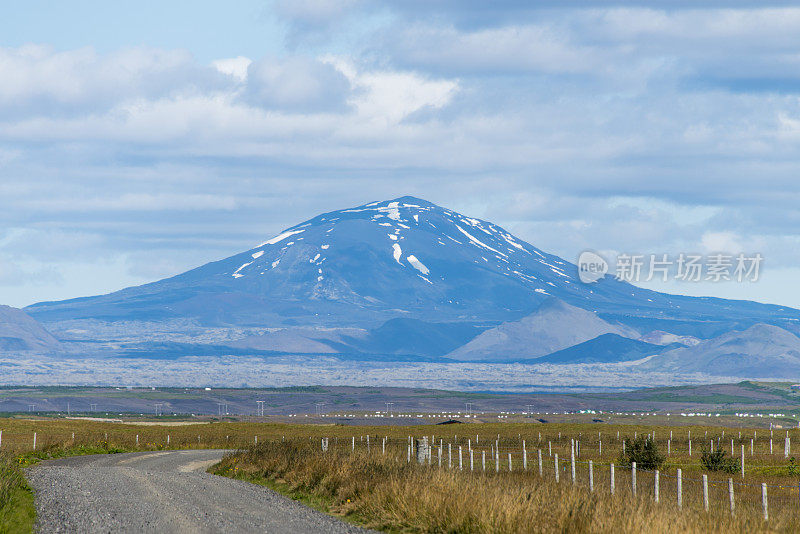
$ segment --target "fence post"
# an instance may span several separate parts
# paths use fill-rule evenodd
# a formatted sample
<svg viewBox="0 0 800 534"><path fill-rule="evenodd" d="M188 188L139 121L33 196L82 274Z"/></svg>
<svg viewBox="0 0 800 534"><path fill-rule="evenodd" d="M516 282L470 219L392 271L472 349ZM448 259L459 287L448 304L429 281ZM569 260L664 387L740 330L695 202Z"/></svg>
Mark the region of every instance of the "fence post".
<svg viewBox="0 0 800 534"><path fill-rule="evenodd" d="M636 494L637 487L636 476L636 462L632 462L631 468L632 482L631 480L632 486L632 493L635 498Z"/></svg>
<svg viewBox="0 0 800 534"><path fill-rule="evenodd" d="M382 455L385 455L385 451L386 437L383 437L382 440Z"/></svg>
<svg viewBox="0 0 800 534"><path fill-rule="evenodd" d="M572 484L574 485L576 482L575 460L575 452L574 447L571 453L571 472Z"/></svg>
<svg viewBox="0 0 800 534"><path fill-rule="evenodd" d="M590 492L592 492L593 494L594 489L593 468L593 461L589 459L589 480Z"/></svg>
<svg viewBox="0 0 800 534"><path fill-rule="evenodd" d="M139 436L137 433L136 438L136 447L140 446L139 445Z"/></svg>
<svg viewBox="0 0 800 534"><path fill-rule="evenodd" d="M499 465L499 450L498 448L495 452L495 462L496 472L499 472L500 468Z"/></svg>
<svg viewBox="0 0 800 534"><path fill-rule="evenodd" d="M551 458L552 456L552 452L551 441L548 441L548 454Z"/></svg>
<svg viewBox="0 0 800 534"><path fill-rule="evenodd" d="M486 468L486 452L484 449L482 452L482 469L485 474Z"/></svg>
<svg viewBox="0 0 800 534"><path fill-rule="evenodd" d="M2 446L2 430L0 430L0 449ZM73 439L74 441L74 438Z"/></svg>
<svg viewBox="0 0 800 534"><path fill-rule="evenodd" d="M462 451L462 446L459 446L458 448L459 464L459 470L462 471L463 471Z"/></svg>
<svg viewBox="0 0 800 534"><path fill-rule="evenodd" d="M554 456L554 465L555 481L559 483L559 471L558 460L558 456L557 452Z"/></svg>
<svg viewBox="0 0 800 534"><path fill-rule="evenodd" d="M654 499L655 503L659 503L659 492L660 478L660 474L659 470L655 470L654 487Z"/></svg>
<svg viewBox="0 0 800 534"><path fill-rule="evenodd" d="M703 502L705 512L708 512L709 508L708 487L708 479L707 474L703 474L702 477Z"/></svg>
<svg viewBox="0 0 800 534"><path fill-rule="evenodd" d="M787 436L785 439L785 449L784 454L785 458L788 458L789 457L790 445L790 438Z"/></svg>
<svg viewBox="0 0 800 534"><path fill-rule="evenodd" d="M452 443L448 443L448 469L452 469Z"/></svg>
<svg viewBox="0 0 800 534"><path fill-rule="evenodd" d="M750 444L750 455L753 456L754 452L754 441L751 437Z"/></svg>
<svg viewBox="0 0 800 534"><path fill-rule="evenodd" d="M762 483L761 487L762 489L762 504L764 519L766 522L768 519L768 506L767 487L766 483Z"/></svg>
<svg viewBox="0 0 800 534"><path fill-rule="evenodd" d="M471 472L474 471L474 458L473 454L474 452L471 448L469 452L470 456L470 470Z"/></svg>
<svg viewBox="0 0 800 534"><path fill-rule="evenodd" d="M512 457L511 453L508 453L508 469L510 473L512 470Z"/></svg>
<svg viewBox="0 0 800 534"><path fill-rule="evenodd" d="M522 452L523 456L523 470L527 472L527 453L526 448L525 441L523 441L523 448Z"/></svg>
<svg viewBox="0 0 800 534"><path fill-rule="evenodd" d="M598 454L601 458L602 456L602 440L600 440L599 443L599 452Z"/></svg>
<svg viewBox="0 0 800 534"><path fill-rule="evenodd" d="M745 476L745 468L744 449L744 445L741 445L741 477L744 478Z"/></svg>
<svg viewBox="0 0 800 534"><path fill-rule="evenodd" d="M682 507L682 469L678 467L677 472L677 504L679 509L683 508Z"/></svg>
<svg viewBox="0 0 800 534"><path fill-rule="evenodd" d="M668 457L671 453L671 437L668 441Z"/></svg>
<svg viewBox="0 0 800 534"><path fill-rule="evenodd" d="M692 447L691 440L690 438L688 442L688 446L689 456L693 455L692 454Z"/></svg>
<svg viewBox="0 0 800 534"><path fill-rule="evenodd" d="M354 452L355 448L355 438L353 435L352 440L352 449ZM409 450L409 455L410 453L410 449ZM409 446L410 447L410 443Z"/></svg>
<svg viewBox="0 0 800 534"><path fill-rule="evenodd" d="M615 491L615 467L613 463L611 463L610 466L610 491L611 495L614 495Z"/></svg>
<svg viewBox="0 0 800 534"><path fill-rule="evenodd" d="M732 516L736 513L735 512L734 487L732 478L729 478L728 483L729 502L730 506L730 512Z"/></svg>
<svg viewBox="0 0 800 534"><path fill-rule="evenodd" d="M543 476L542 454L542 453L540 448L539 450L538 448L538 459L539 477Z"/></svg>
<svg viewBox="0 0 800 534"><path fill-rule="evenodd" d="M36 450L37 434L38 433L34 432L33 439L33 448L34 452Z"/></svg>
<svg viewBox="0 0 800 534"><path fill-rule="evenodd" d="M774 454L773 453L773 440L771 437L769 441L770 445L770 455Z"/></svg>
<svg viewBox="0 0 800 534"><path fill-rule="evenodd" d="M442 466L442 445L440 441L440 445L438 448L438 467L441 468Z"/></svg>
<svg viewBox="0 0 800 534"><path fill-rule="evenodd" d="M408 444L407 445L407 463L410 463L411 459L411 447L410 443Z"/></svg>

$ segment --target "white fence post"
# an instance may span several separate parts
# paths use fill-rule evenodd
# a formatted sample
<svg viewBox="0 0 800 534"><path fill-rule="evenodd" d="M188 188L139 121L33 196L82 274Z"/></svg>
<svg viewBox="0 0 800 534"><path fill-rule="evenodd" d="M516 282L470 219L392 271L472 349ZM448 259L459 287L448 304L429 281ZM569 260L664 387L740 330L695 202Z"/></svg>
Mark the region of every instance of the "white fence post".
<svg viewBox="0 0 800 534"><path fill-rule="evenodd" d="M708 484L708 478L707 474L703 474L702 477L703 502L704 509L707 513L709 509Z"/></svg>
<svg viewBox="0 0 800 534"><path fill-rule="evenodd" d="M572 484L574 485L576 482L575 460L575 449L574 446L571 452L571 474Z"/></svg>
<svg viewBox="0 0 800 534"><path fill-rule="evenodd" d="M523 453L523 470L527 472L527 454L525 442L523 439L522 455Z"/></svg>
<svg viewBox="0 0 800 534"><path fill-rule="evenodd" d="M462 446L459 446L458 448L459 468L460 471L463 471L462 449Z"/></svg>
<svg viewBox="0 0 800 534"><path fill-rule="evenodd" d="M452 469L452 443L448 443L448 469Z"/></svg>
<svg viewBox="0 0 800 534"><path fill-rule="evenodd" d="M559 483L559 471L558 460L558 456L557 452L554 456L554 465L555 481Z"/></svg>
<svg viewBox="0 0 800 534"><path fill-rule="evenodd" d="M659 498L660 474L659 470L655 470L654 485L654 499L655 503L659 503Z"/></svg>
<svg viewBox="0 0 800 534"><path fill-rule="evenodd" d="M541 449L538 449L538 459L539 477L543 476L542 454L542 453Z"/></svg>
<svg viewBox="0 0 800 534"><path fill-rule="evenodd" d="M485 474L486 468L486 452L484 449L482 452L482 470Z"/></svg>
<svg viewBox="0 0 800 534"><path fill-rule="evenodd" d="M611 463L610 466L610 491L611 495L614 495L615 491L615 467L613 463Z"/></svg>
<svg viewBox="0 0 800 534"><path fill-rule="evenodd" d="M744 449L744 445L741 445L741 462L740 466L741 470L741 477L744 478L745 476L745 466Z"/></svg>
<svg viewBox="0 0 800 534"><path fill-rule="evenodd" d="M508 453L508 468L509 472L512 472L512 457L511 453Z"/></svg>
<svg viewBox="0 0 800 534"><path fill-rule="evenodd" d="M593 494L594 489L593 468L593 461L589 459L589 480L590 492L592 492Z"/></svg>
<svg viewBox="0 0 800 534"><path fill-rule="evenodd" d="M764 520L767 521L768 519L768 504L767 491L767 487L766 483L762 483L762 504Z"/></svg>
<svg viewBox="0 0 800 534"><path fill-rule="evenodd" d="M632 493L635 498L636 494L637 487L636 476L636 462L632 462L631 467L631 471L632 481L631 479L632 487Z"/></svg>
<svg viewBox="0 0 800 534"><path fill-rule="evenodd" d="M682 469L678 467L677 472L677 504L679 509L683 508L682 507Z"/></svg>
<svg viewBox="0 0 800 534"><path fill-rule="evenodd" d="M37 434L38 433L34 432L33 439L33 448L34 452L36 450Z"/></svg>
<svg viewBox="0 0 800 534"><path fill-rule="evenodd" d="M473 454L474 452L471 448L469 452L470 458L470 470L471 472L474 471L474 459Z"/></svg>
<svg viewBox="0 0 800 534"><path fill-rule="evenodd" d="M500 468L499 459L499 449L496 449L495 452L495 462L496 472L499 472Z"/></svg>
<svg viewBox="0 0 800 534"><path fill-rule="evenodd" d="M728 483L729 502L730 506L730 512L732 516L735 515L735 506L734 491L734 487L732 478L729 478Z"/></svg>

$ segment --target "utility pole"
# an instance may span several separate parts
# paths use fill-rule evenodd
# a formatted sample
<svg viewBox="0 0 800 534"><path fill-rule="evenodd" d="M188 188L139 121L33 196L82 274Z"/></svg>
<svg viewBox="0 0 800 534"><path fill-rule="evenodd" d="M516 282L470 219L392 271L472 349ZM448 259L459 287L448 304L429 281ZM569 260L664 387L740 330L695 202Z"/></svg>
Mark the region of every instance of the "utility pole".
<svg viewBox="0 0 800 534"><path fill-rule="evenodd" d="M155 406L155 415L158 416L162 415L163 413L162 409L163 403L156 403Z"/></svg>
<svg viewBox="0 0 800 534"><path fill-rule="evenodd" d="M316 413L317 416L321 416L322 414L322 407L323 407L325 403L323 402L318 402L320 403L315 403Z"/></svg>
<svg viewBox="0 0 800 534"><path fill-rule="evenodd" d="M465 403L465 410L468 416L470 416L472 412L472 403Z"/></svg>
<svg viewBox="0 0 800 534"><path fill-rule="evenodd" d="M265 401L261 400L257 400L259 401L256 401L258 405L258 415L262 417L264 416L264 405Z"/></svg>
<svg viewBox="0 0 800 534"><path fill-rule="evenodd" d="M386 402L387 414L391 416L394 403L392 402Z"/></svg>

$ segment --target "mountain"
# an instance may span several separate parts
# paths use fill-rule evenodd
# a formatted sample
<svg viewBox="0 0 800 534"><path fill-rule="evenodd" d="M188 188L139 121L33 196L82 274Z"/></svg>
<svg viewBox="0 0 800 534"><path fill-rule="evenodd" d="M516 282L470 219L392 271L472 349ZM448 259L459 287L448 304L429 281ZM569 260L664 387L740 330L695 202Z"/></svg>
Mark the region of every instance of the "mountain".
<svg viewBox="0 0 800 534"><path fill-rule="evenodd" d="M639 337L639 333L623 325L615 325L605 321L592 312L573 306L552 297L543 303L536 311L520 320L501 324L482 333L469 342L449 354L449 358L465 361L477 360L488 361L503 361L536 358L585 342L603 334L614 334L624 337Z"/></svg>
<svg viewBox="0 0 800 534"><path fill-rule="evenodd" d="M8 306L0 305L0 351L36 351L45 352L60 349L60 342L35 320L22 310Z"/></svg>
<svg viewBox="0 0 800 534"><path fill-rule="evenodd" d="M582 363L611 363L638 360L645 357L658 354L675 346L664 346L648 343L638 340L620 336L618 334L608 333L536 359L533 363L573 364Z"/></svg>
<svg viewBox="0 0 800 534"><path fill-rule="evenodd" d="M690 347L680 348L663 353L643 364L641 368L684 373L693 372L701 372L713 375L764 378L800 378L800 337L782 328L767 324L756 324L742 331L733 331Z"/></svg>
<svg viewBox="0 0 800 534"><path fill-rule="evenodd" d="M402 317L433 323L472 323L478 326L492 326L526 317L550 296L595 313L609 322L626 324L644 333L655 329L707 338L737 326L746 327L760 321L777 322L800 319L800 312L791 308L720 299L674 296L639 288L607 276L590 285L579 282L576 265L542 251L492 223L472 218L414 197L403 197L327 213L289 228L252 249L163 280L100 296L35 304L25 311L44 323L82 319L108 322L189 319L206 326L339 327L374 329L391 319Z"/></svg>

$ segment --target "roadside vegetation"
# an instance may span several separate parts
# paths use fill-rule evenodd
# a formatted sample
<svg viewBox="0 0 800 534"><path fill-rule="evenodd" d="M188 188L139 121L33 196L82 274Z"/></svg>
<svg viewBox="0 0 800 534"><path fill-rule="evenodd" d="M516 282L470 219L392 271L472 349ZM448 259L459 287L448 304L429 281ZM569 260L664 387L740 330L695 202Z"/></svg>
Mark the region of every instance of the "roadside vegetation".
<svg viewBox="0 0 800 534"><path fill-rule="evenodd" d="M778 430L716 427L588 424L496 423L402 426L359 426L241 422L156 426L59 419L40 420L0 419L2 469L0 473L0 532L28 532L33 519L33 498L22 475L25 467L44 459L86 454L197 448L222 448L236 450L210 471L214 473L268 486L313 507L366 526L392 532L777 532L793 532L800 523L798 492L800 470L792 457L784 457L784 438L790 435L794 454L800 446L800 429ZM420 441L426 435L434 445L431 461L421 466L408 450L409 439ZM770 518L764 522L761 511L760 483L769 484ZM710 511L703 510L701 475L709 475ZM736 486L736 513L732 517L727 504L729 477ZM676 469L683 471L683 509L676 504ZM630 463L637 462L638 493L633 495ZM571 481L570 459L573 442L576 453L576 484ZM660 503L654 503L655 468L660 470ZM610 464L616 464L616 493L610 494ZM740 477L738 456L745 447L746 477ZM594 492L589 491L589 460L593 461ZM555 455L559 457L560 481L555 480ZM458 469L458 448L462 448L462 470ZM695 442L693 454L689 454L689 437ZM441 468L437 457L440 446L443 452ZM713 445L715 456L703 453ZM540 476L537 454L543 458ZM487 469L483 469L482 456L485 452ZM718 451L738 452L732 457Z"/></svg>
<svg viewBox="0 0 800 534"><path fill-rule="evenodd" d="M531 472L476 473L408 463L400 454L383 455L363 450L349 451L347 447L322 453L317 446L306 441L284 442L277 441L260 444L228 456L211 471L218 474L269 486L297 499L312 503L328 512L372 528L393 532L459 532L474 533L571 532L677 532L796 532L797 516L778 517L766 524L757 513L744 509L735 518L721 508L705 512L694 505L679 512L674 505L654 503L650 495L635 497L621 483L616 495L573 485L564 480L559 483Z"/></svg>
<svg viewBox="0 0 800 534"><path fill-rule="evenodd" d="M0 533L14 534L31 532L35 517L35 512L33 502L33 494L28 485L20 468L19 459L7 454L0 454Z"/></svg>

